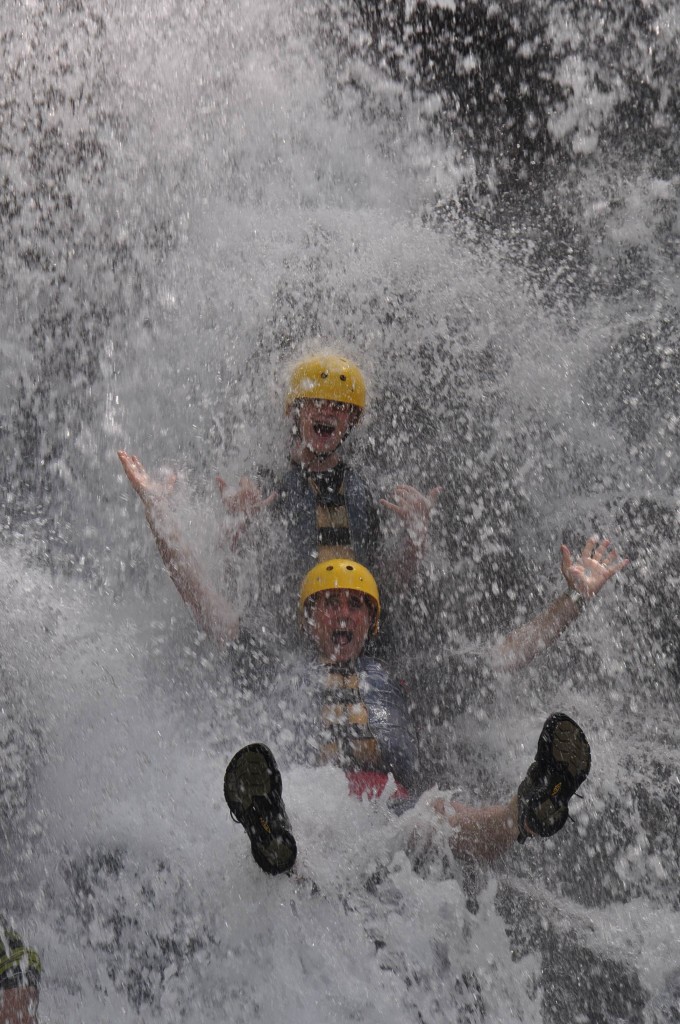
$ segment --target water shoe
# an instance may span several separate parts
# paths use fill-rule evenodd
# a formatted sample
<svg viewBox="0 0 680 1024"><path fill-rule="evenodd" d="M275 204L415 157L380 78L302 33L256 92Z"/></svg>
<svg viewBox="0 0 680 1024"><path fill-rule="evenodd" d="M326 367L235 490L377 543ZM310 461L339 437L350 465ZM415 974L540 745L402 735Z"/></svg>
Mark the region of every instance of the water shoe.
<svg viewBox="0 0 680 1024"><path fill-rule="evenodd" d="M518 809L519 831L518 841L522 843L530 834L546 837L553 835L563 827L569 817L568 802L589 774L591 763L590 748L583 730L567 714L555 713L547 719L540 734L536 756L518 790Z"/></svg>
<svg viewBox="0 0 680 1024"><path fill-rule="evenodd" d="M266 745L255 743L244 747L235 754L226 769L224 780L224 795L233 819L242 825L250 838L253 857L262 870L273 875L289 871L295 862L297 850L283 802L281 776L272 753Z"/></svg>

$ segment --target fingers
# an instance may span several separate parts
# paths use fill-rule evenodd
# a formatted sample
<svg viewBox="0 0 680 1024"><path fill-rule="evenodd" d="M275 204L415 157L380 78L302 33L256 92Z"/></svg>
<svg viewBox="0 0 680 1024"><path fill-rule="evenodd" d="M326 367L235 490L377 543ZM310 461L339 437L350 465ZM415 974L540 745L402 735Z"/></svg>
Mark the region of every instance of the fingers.
<svg viewBox="0 0 680 1024"><path fill-rule="evenodd" d="M410 499L414 502L421 502L429 506L435 503L442 492L443 486L436 486L431 488L425 495L416 488L410 485L404 484L395 485L394 491L395 495L405 498Z"/></svg>
<svg viewBox="0 0 680 1024"><path fill-rule="evenodd" d="M431 488L425 495L411 485L400 484L395 486L394 491L395 502L389 502L381 499L381 504L402 517L417 516L421 518L428 518L443 488L439 486Z"/></svg>
<svg viewBox="0 0 680 1024"><path fill-rule="evenodd" d="M608 571L607 578L629 565L630 559L622 559L609 539L604 538L597 546L591 557L592 561Z"/></svg>
<svg viewBox="0 0 680 1024"><path fill-rule="evenodd" d="M608 538L603 538L597 546L593 555L592 556L597 562L602 562L607 554L611 543Z"/></svg>
<svg viewBox="0 0 680 1024"><path fill-rule="evenodd" d="M278 492L275 491L264 497L257 484L248 477L242 477L239 481L239 485L237 491L231 491L228 484L220 475L216 475L215 480L220 493L220 497L227 512L232 515L248 517L261 510L270 506L278 497Z"/></svg>
<svg viewBox="0 0 680 1024"><path fill-rule="evenodd" d="M577 589L588 601L597 594L608 580L630 564L630 560L621 558L609 539L591 536L584 546L577 563L573 563L570 553L566 545L561 545L562 559L562 571L571 589Z"/></svg>
<svg viewBox="0 0 680 1024"><path fill-rule="evenodd" d="M401 498L421 498L423 497L417 487L412 487L410 483L397 483L394 488L394 494L399 496Z"/></svg>
<svg viewBox="0 0 680 1024"><path fill-rule="evenodd" d="M597 536L591 536L586 542L583 549L581 553L581 558L589 558L591 557L597 543Z"/></svg>
<svg viewBox="0 0 680 1024"><path fill-rule="evenodd" d="M140 460L137 456L131 455L121 449L117 454L126 472L129 476L130 471L140 473L146 472Z"/></svg>
<svg viewBox="0 0 680 1024"><path fill-rule="evenodd" d="M403 519L408 516L408 512L405 506L396 504L385 499L380 499L380 504Z"/></svg>
<svg viewBox="0 0 680 1024"><path fill-rule="evenodd" d="M616 563L609 566L606 571L606 578L609 579L614 575L623 569L627 567L630 563L630 559L622 559Z"/></svg>
<svg viewBox="0 0 680 1024"><path fill-rule="evenodd" d="M144 467L136 456L130 455L123 450L119 450L117 454L127 477L135 490L139 491L145 475Z"/></svg>
<svg viewBox="0 0 680 1024"><path fill-rule="evenodd" d="M583 561L588 561L593 562L600 566L608 569L616 565L618 571L630 563L630 559L622 559L608 538L603 538L600 540L595 536L591 536L585 544L580 556Z"/></svg>
<svg viewBox="0 0 680 1024"><path fill-rule="evenodd" d="M139 458L120 449L117 454L130 483L147 508L171 496L178 478L177 472L165 472L160 480L155 480L150 477Z"/></svg>

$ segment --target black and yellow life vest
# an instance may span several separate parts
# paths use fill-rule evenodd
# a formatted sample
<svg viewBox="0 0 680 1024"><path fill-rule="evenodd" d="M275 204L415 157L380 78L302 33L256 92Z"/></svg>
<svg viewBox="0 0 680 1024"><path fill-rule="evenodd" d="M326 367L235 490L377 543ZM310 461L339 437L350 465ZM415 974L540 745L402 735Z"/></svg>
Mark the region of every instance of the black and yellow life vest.
<svg viewBox="0 0 680 1024"><path fill-rule="evenodd" d="M323 681L323 691L321 695L321 741L319 747L319 761L323 764L334 764L345 769L360 770L380 770L384 764L380 747L370 728L369 711L360 691L359 674L355 671L331 668Z"/></svg>
<svg viewBox="0 0 680 1024"><path fill-rule="evenodd" d="M337 557L354 558L349 516L345 493L344 467L339 467L339 472L311 473L305 474L309 488L314 496L317 538L317 561L323 561Z"/></svg>

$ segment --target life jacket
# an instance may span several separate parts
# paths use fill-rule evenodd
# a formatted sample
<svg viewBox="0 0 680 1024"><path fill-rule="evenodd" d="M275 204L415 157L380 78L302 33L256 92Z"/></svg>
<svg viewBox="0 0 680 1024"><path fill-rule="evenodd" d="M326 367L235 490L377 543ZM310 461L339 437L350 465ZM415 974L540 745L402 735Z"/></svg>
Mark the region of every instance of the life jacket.
<svg viewBox="0 0 680 1024"><path fill-rule="evenodd" d="M361 657L351 669L321 667L305 684L315 688L318 734L307 738L307 747L313 749L315 762L319 764L333 763L344 769L350 781L350 790L359 795L369 789L379 793L386 782L388 773L392 774L404 795L413 782L417 759L417 749L408 709L407 696L404 686L392 679L383 665L374 659ZM306 725L313 725L309 718Z"/></svg>
<svg viewBox="0 0 680 1024"><path fill-rule="evenodd" d="M357 473L343 464L323 473L309 473L296 463L292 465L276 486L279 497L275 506L286 526L291 545L295 552L300 578L314 562L338 556L351 557L370 568L375 568L380 540L380 526L376 507L367 485Z"/></svg>

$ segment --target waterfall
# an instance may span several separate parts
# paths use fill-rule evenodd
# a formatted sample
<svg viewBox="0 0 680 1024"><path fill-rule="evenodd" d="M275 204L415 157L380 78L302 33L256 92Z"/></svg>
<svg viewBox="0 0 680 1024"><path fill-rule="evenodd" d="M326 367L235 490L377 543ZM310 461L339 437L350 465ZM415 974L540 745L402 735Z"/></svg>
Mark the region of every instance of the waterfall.
<svg viewBox="0 0 680 1024"><path fill-rule="evenodd" d="M678 4L500 3L218 0L7 0L0 15L3 88L0 103L0 417L3 499L0 523L0 715L2 887L0 910L42 955L41 1021L91 1021L438 1022L662 1024L680 1015L677 688L680 677L680 534L677 112ZM349 798L339 770L285 770L286 801L302 854L298 878L265 878L251 861L243 832L229 820L220 789L226 760L240 742L267 737L268 709L233 678L229 661L200 634L166 576L115 451L124 446L155 472L176 471L180 521L219 586L231 586L220 560L221 508L214 475L235 482L255 465L280 468L286 456L283 397L287 368L314 334L333 337L365 370L370 399L351 454L377 493L388 496L396 483L444 488L398 652L413 686L428 779L476 804L509 796L527 768L545 715L561 708L581 721L592 743L593 768L571 822L555 839L519 847L489 870L455 863L441 835L420 861L409 847L411 819ZM577 547L593 531L611 537L631 563L562 639L519 677L468 677L457 656L524 621L560 590L559 545Z"/></svg>

